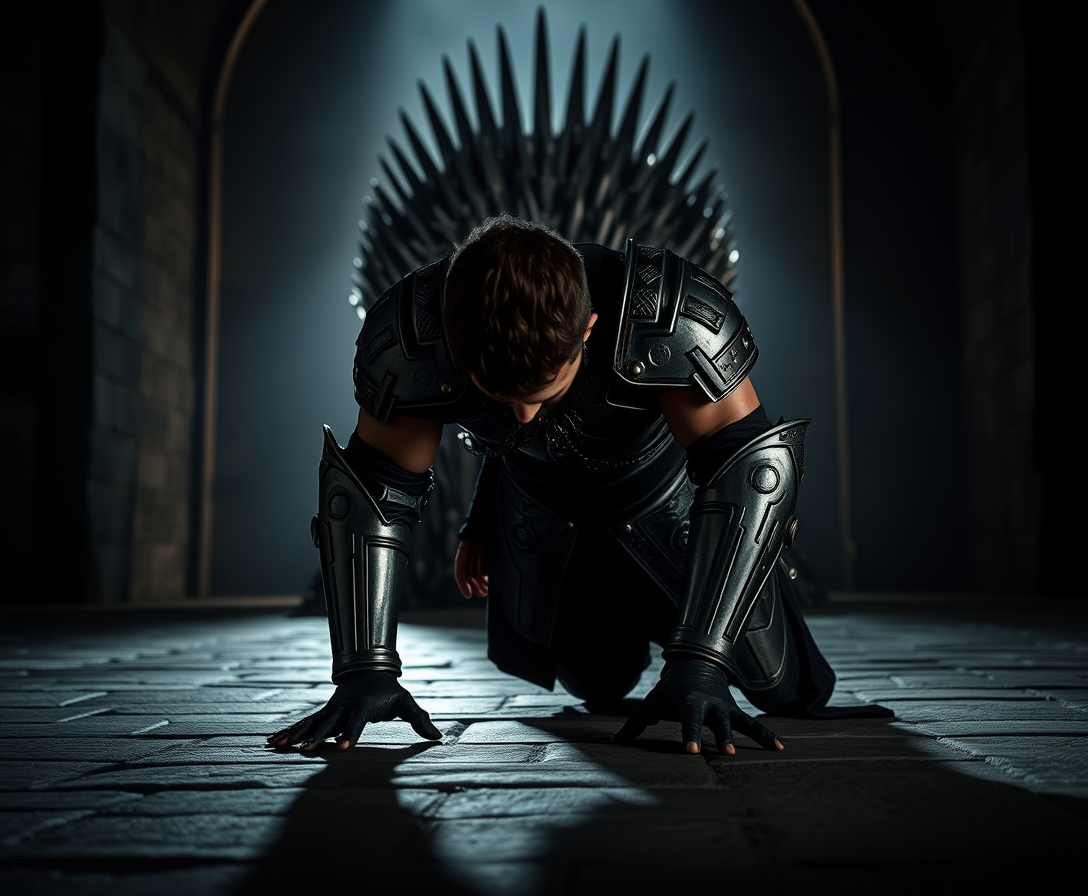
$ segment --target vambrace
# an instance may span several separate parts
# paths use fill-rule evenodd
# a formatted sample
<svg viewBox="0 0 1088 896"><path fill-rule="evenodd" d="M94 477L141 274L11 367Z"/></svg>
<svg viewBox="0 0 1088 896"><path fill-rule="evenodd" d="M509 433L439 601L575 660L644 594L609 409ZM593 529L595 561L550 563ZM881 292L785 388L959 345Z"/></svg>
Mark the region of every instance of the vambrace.
<svg viewBox="0 0 1088 896"><path fill-rule="evenodd" d="M319 510L310 524L314 544L320 551L320 570L330 628L333 682L338 684L352 673L362 671L384 671L399 677L402 665L396 649L397 615L411 551L412 534L430 489L415 497L376 481L364 481L352 471L329 426L324 426L324 445L319 474Z"/></svg>
<svg viewBox="0 0 1088 896"><path fill-rule="evenodd" d="M808 418L779 423L730 456L697 490L690 511L690 525L684 581L678 624L663 652L666 660L695 656L724 667L735 682L739 676L736 650L747 629L761 592L784 546L791 546L799 525L794 514L798 486L804 471L803 440Z"/></svg>

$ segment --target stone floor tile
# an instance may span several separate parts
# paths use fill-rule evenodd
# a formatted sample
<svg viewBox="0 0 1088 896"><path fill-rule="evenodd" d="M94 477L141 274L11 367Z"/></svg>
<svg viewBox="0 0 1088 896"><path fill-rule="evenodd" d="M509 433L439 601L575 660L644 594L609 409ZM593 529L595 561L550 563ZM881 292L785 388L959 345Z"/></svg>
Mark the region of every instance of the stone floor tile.
<svg viewBox="0 0 1088 896"><path fill-rule="evenodd" d="M256 765L234 764L221 766L207 765L160 766L150 765L104 770L99 766L86 770L88 774L78 774L49 784L53 790L117 790L139 793L148 793L166 789L207 790L259 787L292 787L317 786L312 784L328 767L315 762L299 762L291 765L278 766L268 763Z"/></svg>
<svg viewBox="0 0 1088 896"><path fill-rule="evenodd" d="M1088 669L1078 673L1069 669L1038 669L992 670L987 669L983 674L986 680L1000 687L1029 687L1061 690L1066 688L1083 690L1088 682Z"/></svg>
<svg viewBox="0 0 1088 896"><path fill-rule="evenodd" d="M177 748L174 742L168 740L130 737L92 738L54 738L42 736L34 738L12 738L0 739L0 760L38 760L56 762L88 762L117 763L138 761ZM185 741L192 744L196 741Z"/></svg>
<svg viewBox="0 0 1088 896"><path fill-rule="evenodd" d="M806 896L891 896L892 892L881 879L879 869L808 866L798 867L760 863L744 864L733 863L728 855L722 855L718 864L690 867L672 862L667 863L592 861L575 863L564 891L569 896L599 896L603 893L740 892L777 894L802 893Z"/></svg>
<svg viewBox="0 0 1088 896"><path fill-rule="evenodd" d="M955 720L936 722L903 722L904 729L916 734L922 734L935 737L995 736L1005 737L1047 735L1060 737L1067 736L1088 736L1088 722L1063 720L1027 720L1007 719L1005 720Z"/></svg>
<svg viewBox="0 0 1088 896"><path fill-rule="evenodd" d="M544 817L560 815L593 815L604 811L656 805L659 798L648 790L631 786L594 788L578 787L473 788L450 794L443 800L436 803L430 816L440 820L478 818L504 818L528 815Z"/></svg>
<svg viewBox="0 0 1088 896"><path fill-rule="evenodd" d="M99 763L82 761L74 762L39 760L0 760L0 791L17 791L32 790L45 787L61 786L84 775L91 774L110 767L111 763Z"/></svg>
<svg viewBox="0 0 1088 896"><path fill-rule="evenodd" d="M105 691L86 691L74 693L65 692L57 693L46 691L16 691L4 689L0 693L0 707L9 708L21 707L50 708L73 705L77 703L102 697L108 696Z"/></svg>
<svg viewBox="0 0 1088 896"><path fill-rule="evenodd" d="M945 701L953 702L994 700L1003 701L1034 700L1047 699L1044 695L1029 688L949 688L929 687L925 688L875 687L868 684L855 688L855 695L861 700L893 706L895 701L904 700L923 700L938 703Z"/></svg>
<svg viewBox="0 0 1088 896"><path fill-rule="evenodd" d="M456 709L438 721L444 742L424 742L403 722L370 725L357 748L340 752L330 742L312 754L268 750L254 720L290 722L329 697L326 621L264 611L216 619L179 613L174 626L139 622L139 612L105 628L73 623L60 638L55 619L44 636L29 627L12 641L0 625L0 655L11 664L0 675L0 761L0 773L15 783L0 799L11 829L31 832L0 865L0 887L36 892L234 896L314 888L313 867L322 866L335 890L357 886L360 850L379 843L382 870L372 875L371 888L400 893L410 879L444 894L562 896L621 885L630 893L673 891L682 876L686 887L813 893L918 893L934 887L933 856L974 872L949 878L963 896L982 870L1056 847L1073 855L1088 823L1084 741L1088 689L1088 624L1032 630L1029 615L981 625L971 613L814 612L809 622L840 678L834 703L881 700L898 712L897 719L763 720L788 744L785 753L767 752L738 735L736 756L718 756L707 739L702 756L683 754L676 723L655 725L629 746L607 743L638 701L598 716L560 689L549 691L499 673L486 659L481 612L450 629L404 621L401 644L408 685L426 706ZM635 693L644 693L660 669L658 656ZM177 841L172 854L157 843L167 835Z"/></svg>
<svg viewBox="0 0 1088 896"><path fill-rule="evenodd" d="M253 872L246 864L214 864L176 869L167 867L147 868L134 868L129 861L118 867L107 866L105 870L63 870L55 868L0 868L0 888L6 893L17 893L21 896L120 896L187 896L194 893L203 896L240 896L242 888Z"/></svg>
<svg viewBox="0 0 1088 896"><path fill-rule="evenodd" d="M99 816L81 819L60 828L48 828L19 843L18 854L22 861L39 861L45 858L88 859L119 861L128 858L150 858L164 862L193 858L243 861L259 859L269 844L279 837L285 825L284 819L278 816L250 815L241 817L219 814L146 817L128 816Z"/></svg>
<svg viewBox="0 0 1088 896"><path fill-rule="evenodd" d="M65 827L75 821L93 814L91 809L66 811L41 809L33 810L0 810L0 845L7 851L17 847L20 841L27 840L48 829Z"/></svg>
<svg viewBox="0 0 1088 896"><path fill-rule="evenodd" d="M711 819L679 815L662 815L629 807L627 812L599 819L582 815L559 814L442 821L435 826L426 844L428 855L448 866L470 866L485 862L513 862L591 860L603 852L620 860L651 862L672 861L693 865L715 862L720 855L730 855L741 863L755 861L755 853L742 819L736 817Z"/></svg>
<svg viewBox="0 0 1088 896"><path fill-rule="evenodd" d="M0 792L0 810L70 811L77 810L103 810L129 801L141 799L140 795L115 791L57 791L46 789L11 792Z"/></svg>
<svg viewBox="0 0 1088 896"><path fill-rule="evenodd" d="M894 710L898 718L913 722L946 721L950 722L973 721L1028 720L1053 721L1078 720L1088 722L1088 714L1073 711L1053 701L1039 699L1031 700L1018 699L1012 700L978 700L930 701L923 692L914 697L893 700L885 699L883 703Z"/></svg>
<svg viewBox="0 0 1088 896"><path fill-rule="evenodd" d="M963 736L939 739L944 743L966 752L1008 772L1016 778L1035 776L1041 781L1048 780L1088 788L1088 736L1054 736L1042 735L1017 737Z"/></svg>

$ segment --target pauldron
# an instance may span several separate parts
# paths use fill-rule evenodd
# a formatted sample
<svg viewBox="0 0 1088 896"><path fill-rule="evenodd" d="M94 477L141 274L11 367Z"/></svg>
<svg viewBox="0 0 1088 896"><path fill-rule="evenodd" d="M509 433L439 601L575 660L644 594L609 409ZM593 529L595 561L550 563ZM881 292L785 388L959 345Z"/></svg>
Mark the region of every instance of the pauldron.
<svg viewBox="0 0 1088 896"><path fill-rule="evenodd" d="M667 250L641 246L629 239L626 246L625 285L613 369L620 385L609 398L623 405L622 395L649 389L697 387L712 401L719 401L741 384L756 360L757 350L750 329L728 290L701 268Z"/></svg>

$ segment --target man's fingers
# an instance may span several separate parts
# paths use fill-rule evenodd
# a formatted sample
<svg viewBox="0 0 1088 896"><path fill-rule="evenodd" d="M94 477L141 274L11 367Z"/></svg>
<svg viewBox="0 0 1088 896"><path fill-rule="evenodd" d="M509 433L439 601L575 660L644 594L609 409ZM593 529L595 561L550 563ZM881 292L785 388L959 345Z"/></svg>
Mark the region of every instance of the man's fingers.
<svg viewBox="0 0 1088 896"><path fill-rule="evenodd" d="M414 731L422 737L432 740L441 740L442 734L431 721L428 713L421 708L411 696L406 694L406 701L402 701L400 716L410 723Z"/></svg>
<svg viewBox="0 0 1088 896"><path fill-rule="evenodd" d="M302 742L307 739L308 732L318 714L316 713L304 718L290 727L278 731L268 739L269 743L279 746L289 746Z"/></svg>
<svg viewBox="0 0 1088 896"><path fill-rule="evenodd" d="M340 735L336 738L338 745L342 748L354 747L358 741L368 721L366 713L357 711L349 717Z"/></svg>
<svg viewBox="0 0 1088 896"><path fill-rule="evenodd" d="M707 720L707 724L714 733L718 751L721 753L734 754L732 730L728 714L715 707L711 712Z"/></svg>
<svg viewBox="0 0 1088 896"><path fill-rule="evenodd" d="M697 753L701 751L702 727L704 716L703 708L689 705L684 707L681 725L683 742L688 753Z"/></svg>
<svg viewBox="0 0 1088 896"><path fill-rule="evenodd" d="M339 713L329 713L327 716L317 719L317 724L313 725L305 738L302 746L303 750L313 750L319 746L340 727Z"/></svg>
<svg viewBox="0 0 1088 896"><path fill-rule="evenodd" d="M414 716L408 719L414 731L422 737L432 740L440 740L442 737L441 731L432 723L427 713L421 710L421 716Z"/></svg>
<svg viewBox="0 0 1088 896"><path fill-rule="evenodd" d="M776 751L781 749L780 743L774 733L761 723L741 711L737 711L734 715L733 726L736 730L744 734L756 742L765 749Z"/></svg>

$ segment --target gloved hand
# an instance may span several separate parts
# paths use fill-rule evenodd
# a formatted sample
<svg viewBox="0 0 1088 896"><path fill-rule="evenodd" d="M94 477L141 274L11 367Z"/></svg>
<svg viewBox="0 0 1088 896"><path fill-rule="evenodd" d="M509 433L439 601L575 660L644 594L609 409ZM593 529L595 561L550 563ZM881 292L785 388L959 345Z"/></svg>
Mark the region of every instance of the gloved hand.
<svg viewBox="0 0 1088 896"><path fill-rule="evenodd" d="M402 718L422 737L434 740L441 739L441 733L432 723L429 716L416 702L409 692L400 685L394 676L382 671L359 672L350 679L340 684L324 707L289 727L268 736L268 744L277 748L301 743L303 750L315 750L327 737L334 736L340 749L348 749L354 747L367 723Z"/></svg>
<svg viewBox="0 0 1088 896"><path fill-rule="evenodd" d="M706 725L714 733L720 753L734 754L733 731L740 731L768 750L784 750L783 746L774 733L739 708L729 689L728 673L720 667L705 661L693 658L668 662L661 678L647 696L639 709L611 739L616 743L626 743L639 736L648 726L664 720L681 722L682 737L687 753L701 752L702 726Z"/></svg>

